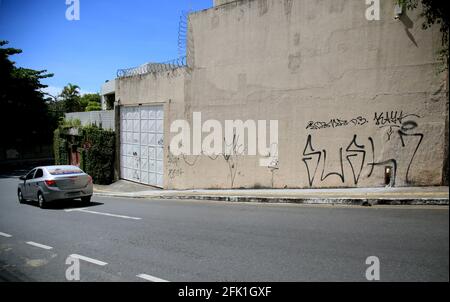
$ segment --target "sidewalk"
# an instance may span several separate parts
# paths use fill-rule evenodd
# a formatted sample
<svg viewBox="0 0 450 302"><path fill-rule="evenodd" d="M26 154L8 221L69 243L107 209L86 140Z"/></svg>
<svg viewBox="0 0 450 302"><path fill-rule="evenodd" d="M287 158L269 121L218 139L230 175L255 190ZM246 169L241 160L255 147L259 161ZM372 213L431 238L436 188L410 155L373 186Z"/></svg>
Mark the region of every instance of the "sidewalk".
<svg viewBox="0 0 450 302"><path fill-rule="evenodd" d="M133 198L162 199L183 199L206 200L238 202L259 202L282 203L319 204L375 205L449 205L449 187L418 187L372 188L328 189L261 189L207 190L162 190L131 182L121 180L109 186L94 185L94 195Z"/></svg>

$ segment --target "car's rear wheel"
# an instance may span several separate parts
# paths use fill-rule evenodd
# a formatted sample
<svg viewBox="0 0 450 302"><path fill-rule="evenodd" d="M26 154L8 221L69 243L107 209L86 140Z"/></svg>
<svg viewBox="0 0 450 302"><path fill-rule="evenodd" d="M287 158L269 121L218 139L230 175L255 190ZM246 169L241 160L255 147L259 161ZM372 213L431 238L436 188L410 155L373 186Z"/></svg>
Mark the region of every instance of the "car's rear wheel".
<svg viewBox="0 0 450 302"><path fill-rule="evenodd" d="M40 191L38 194L38 202L39 206L41 209L45 209L46 207L46 202L42 193Z"/></svg>
<svg viewBox="0 0 450 302"><path fill-rule="evenodd" d="M23 195L21 189L19 189L18 192L18 199L20 204L21 202L21 204L25 202L25 198L24 200Z"/></svg>
<svg viewBox="0 0 450 302"><path fill-rule="evenodd" d="M91 197L93 196L85 196L87 197L82 197L81 200L83 204L90 204L91 200Z"/></svg>

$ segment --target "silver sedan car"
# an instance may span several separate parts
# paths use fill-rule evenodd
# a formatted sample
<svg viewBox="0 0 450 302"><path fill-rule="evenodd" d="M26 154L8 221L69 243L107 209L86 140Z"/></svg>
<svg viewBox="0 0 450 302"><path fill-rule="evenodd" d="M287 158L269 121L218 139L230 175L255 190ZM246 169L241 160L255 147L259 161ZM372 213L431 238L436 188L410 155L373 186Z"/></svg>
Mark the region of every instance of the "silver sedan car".
<svg viewBox="0 0 450 302"><path fill-rule="evenodd" d="M85 173L79 168L75 166L45 166L41 167L37 167L33 169L25 175L20 177L20 182L18 186L18 198L20 203L29 200L38 202L40 207L44 209L48 202L58 200L64 200L81 198L83 203L90 203L91 197L93 193L93 184L92 177Z"/></svg>

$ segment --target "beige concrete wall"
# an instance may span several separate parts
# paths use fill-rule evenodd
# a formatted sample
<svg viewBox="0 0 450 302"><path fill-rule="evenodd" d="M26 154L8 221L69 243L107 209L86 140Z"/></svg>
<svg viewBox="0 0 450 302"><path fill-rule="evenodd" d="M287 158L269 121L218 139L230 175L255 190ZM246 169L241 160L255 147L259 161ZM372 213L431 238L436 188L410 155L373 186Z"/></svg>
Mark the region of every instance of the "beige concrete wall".
<svg viewBox="0 0 450 302"><path fill-rule="evenodd" d="M226 4L233 2L240 1L238 0L214 0L214 7L217 6L223 5Z"/></svg>
<svg viewBox="0 0 450 302"><path fill-rule="evenodd" d="M170 107L166 102L165 141L165 187L172 189L201 188L279 188L372 187L384 186L385 166L397 166L396 186L441 184L444 158L445 126L448 108L446 74L438 74L435 54L441 44L438 27L423 31L418 13L407 12L399 21L393 18L393 0L381 1L381 21L366 21L364 0L242 0L189 15L188 61L192 69L174 78L150 75L120 80L118 94L122 104L174 100ZM172 156L168 149L173 134L169 133L170 123L179 118L187 119L192 126L192 112L202 112L202 119L231 120L279 120L279 143L278 166L269 168L259 166L259 156Z"/></svg>
<svg viewBox="0 0 450 302"><path fill-rule="evenodd" d="M279 119L279 163L278 170L258 166L259 157L234 156L227 160L220 156L214 160L205 156L187 156L178 161L175 168L181 175L170 179L170 188L232 188L273 187L277 188L383 186L385 166L397 165L396 185L439 185L442 180L444 134L446 114L445 75L436 75L435 53L439 46L440 38L437 28L423 32L418 14L409 12L398 21L393 18L393 1L381 1L381 21L369 21L365 19L366 1L350 0L257 0L253 1L243 0L190 15L190 60L194 70L189 76L190 85L185 98L189 113L201 111L204 119ZM311 120L319 128L333 119L347 120L349 124L320 129L307 128ZM403 114L403 119L380 120L386 128L373 119L387 113ZM405 121L412 121L403 125L404 135L398 132ZM306 145L311 135L311 146Z"/></svg>
<svg viewBox="0 0 450 302"><path fill-rule="evenodd" d="M169 131L171 122L178 119L183 119L185 110L184 92L186 69L180 68L173 71L160 73L155 73L137 76L116 79L116 100L118 100L120 106L136 106L140 104L150 105L152 104L159 105L163 105L164 109L164 130L165 146L167 146L169 141L167 138L171 135ZM169 181L171 179L167 176L171 165L169 162L170 158L167 147L164 147L164 188L170 187Z"/></svg>
<svg viewBox="0 0 450 302"><path fill-rule="evenodd" d="M185 73L183 69L178 69L173 71L161 73L153 73L130 77L121 78L116 80L116 98L123 106L132 105L154 103L165 103L171 100L174 102L184 102L184 77Z"/></svg>

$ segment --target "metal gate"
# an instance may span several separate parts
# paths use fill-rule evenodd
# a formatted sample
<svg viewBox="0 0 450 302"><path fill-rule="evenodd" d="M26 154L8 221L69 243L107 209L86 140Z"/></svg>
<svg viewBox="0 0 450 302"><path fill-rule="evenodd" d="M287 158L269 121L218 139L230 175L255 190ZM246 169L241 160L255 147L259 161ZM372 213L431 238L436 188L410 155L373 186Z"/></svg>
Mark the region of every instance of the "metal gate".
<svg viewBox="0 0 450 302"><path fill-rule="evenodd" d="M163 156L164 150L163 133L164 129L163 124L164 117L163 106L159 105L155 106L121 107L120 129L121 141L121 151L120 160L121 178L145 184L161 187L163 187Z"/></svg>

